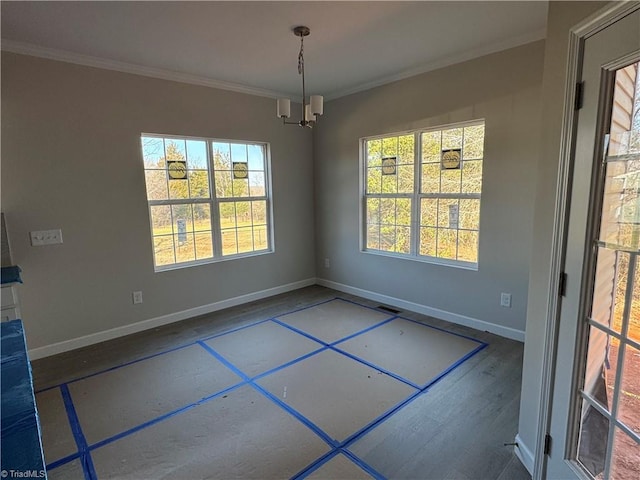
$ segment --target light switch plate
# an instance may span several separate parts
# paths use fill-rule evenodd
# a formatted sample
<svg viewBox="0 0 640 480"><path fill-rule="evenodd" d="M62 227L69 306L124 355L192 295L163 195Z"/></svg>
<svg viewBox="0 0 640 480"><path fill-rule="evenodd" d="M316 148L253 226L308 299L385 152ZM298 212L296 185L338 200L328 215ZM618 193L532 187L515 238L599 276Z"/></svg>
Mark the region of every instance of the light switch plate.
<svg viewBox="0 0 640 480"><path fill-rule="evenodd" d="M51 230L34 231L30 232L31 246L43 246L48 245L63 244L61 229L53 229Z"/></svg>

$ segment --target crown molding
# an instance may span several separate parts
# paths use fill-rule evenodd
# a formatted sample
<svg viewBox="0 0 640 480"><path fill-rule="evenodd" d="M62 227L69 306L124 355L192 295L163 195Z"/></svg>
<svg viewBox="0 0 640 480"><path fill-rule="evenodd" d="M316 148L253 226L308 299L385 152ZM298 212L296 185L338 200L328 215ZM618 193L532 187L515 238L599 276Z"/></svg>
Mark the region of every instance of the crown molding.
<svg viewBox="0 0 640 480"><path fill-rule="evenodd" d="M546 38L546 28L510 39L506 41L498 42L471 50L452 56L402 71L393 75L380 78L363 84L338 91L326 96L326 100L331 100L357 93L418 75L456 64L471 60L487 55L541 40Z"/></svg>
<svg viewBox="0 0 640 480"><path fill-rule="evenodd" d="M234 83L222 81L200 76L177 72L169 70L117 61L61 50L44 47L17 41L2 39L0 46L1 50L13 53L27 55L86 66L116 71L166 80L225 90L257 96L274 98L290 97L287 94L270 90L252 87Z"/></svg>

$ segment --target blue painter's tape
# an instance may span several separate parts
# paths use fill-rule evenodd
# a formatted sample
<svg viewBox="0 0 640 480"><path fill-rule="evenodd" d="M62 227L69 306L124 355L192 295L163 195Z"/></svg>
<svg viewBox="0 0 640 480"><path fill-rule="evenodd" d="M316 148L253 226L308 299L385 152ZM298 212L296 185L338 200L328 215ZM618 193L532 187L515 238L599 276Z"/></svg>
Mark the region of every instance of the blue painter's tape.
<svg viewBox="0 0 640 480"><path fill-rule="evenodd" d="M364 470L370 475L374 478L378 480L385 480L385 477L369 465L347 449L341 449L341 452L354 463Z"/></svg>
<svg viewBox="0 0 640 480"><path fill-rule="evenodd" d="M424 323L416 320L400 316L397 318L404 320L429 328L437 330L459 337L464 338L468 340L474 341L474 342L487 345L487 343L466 335L450 331L443 328L430 325Z"/></svg>
<svg viewBox="0 0 640 480"><path fill-rule="evenodd" d="M401 376L365 360L358 357L348 352L341 350L336 347L329 347L334 351L360 363L372 368L385 374L391 377L416 389L417 390L421 390L420 386L409 380L404 378Z"/></svg>
<svg viewBox="0 0 640 480"><path fill-rule="evenodd" d="M89 374L79 377L73 379L58 385L51 386L37 391L36 393L40 393L52 389L61 387L68 384L73 383L92 377L118 369L127 366L146 360L169 353L195 345L196 341L182 345L160 352L153 354L131 361L111 367Z"/></svg>
<svg viewBox="0 0 640 480"><path fill-rule="evenodd" d="M302 479L306 477L312 473L317 470L323 465L335 457L339 453L339 449L334 448L326 453L304 468L299 472L292 477L291 476L291 480L295 480Z"/></svg>
<svg viewBox="0 0 640 480"><path fill-rule="evenodd" d="M459 366L474 355L488 346L488 344L483 343L475 349L462 357L438 375L425 384L421 389L424 390L428 389L429 387L437 382L442 378Z"/></svg>
<svg viewBox="0 0 640 480"><path fill-rule="evenodd" d="M235 390L248 384L243 381L216 393L205 397L184 407L179 408L155 418L137 426L108 438L92 444L89 448L90 450L94 450L127 436L180 414Z"/></svg>
<svg viewBox="0 0 640 480"><path fill-rule="evenodd" d="M353 334L347 336L330 344L334 346L338 344L349 340L355 337L368 332L372 330L376 329L394 320L399 317L392 317L372 326L366 328Z"/></svg>
<svg viewBox="0 0 640 480"><path fill-rule="evenodd" d="M333 298L300 308L284 313L280 315L277 315L273 318L278 318L284 316L293 314L302 311L322 305L333 301L337 299L339 297L335 297Z"/></svg>
<svg viewBox="0 0 640 480"><path fill-rule="evenodd" d="M217 359L224 364L242 378L255 389L269 399L299 420L313 431L332 447L336 446L337 442L316 425L304 416L272 394L258 384L254 382L245 374L210 346L203 342L197 342L201 346Z"/></svg>
<svg viewBox="0 0 640 480"><path fill-rule="evenodd" d="M46 465L46 470L49 471L68 463L80 457L80 453L77 452L75 453L67 456L52 462L51 463Z"/></svg>
<svg viewBox="0 0 640 480"><path fill-rule="evenodd" d="M73 435L76 442L85 478L85 480L97 480L97 476L95 470L85 437L82 431L76 411L67 385L64 384L60 386L61 393Z"/></svg>
<svg viewBox="0 0 640 480"><path fill-rule="evenodd" d="M300 362L306 359L319 353L329 349L330 348L325 346L320 348L302 356L288 362L272 369L255 376L250 380L256 381L264 377L279 371L290 366Z"/></svg>
<svg viewBox="0 0 640 480"><path fill-rule="evenodd" d="M301 330L291 326L281 321L274 317L273 321L278 324L288 329L306 337L325 346L330 347L330 344L311 335Z"/></svg>

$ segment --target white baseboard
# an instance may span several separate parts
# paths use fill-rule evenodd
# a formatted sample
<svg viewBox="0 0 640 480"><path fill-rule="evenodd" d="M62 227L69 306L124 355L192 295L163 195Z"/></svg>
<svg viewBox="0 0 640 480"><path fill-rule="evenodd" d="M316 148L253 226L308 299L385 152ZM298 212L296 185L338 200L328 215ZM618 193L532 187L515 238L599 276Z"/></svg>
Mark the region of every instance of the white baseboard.
<svg viewBox="0 0 640 480"><path fill-rule="evenodd" d="M532 452L522 440L522 439L518 433L515 438L515 442L518 444L514 448L515 454L530 474L533 476L534 466L534 456Z"/></svg>
<svg viewBox="0 0 640 480"><path fill-rule="evenodd" d="M153 318L103 331L29 350L29 356L31 360L42 358L116 338L154 328L175 322L261 299L316 284L316 278L308 279L239 296L197 307Z"/></svg>
<svg viewBox="0 0 640 480"><path fill-rule="evenodd" d="M339 283L324 279L316 278L316 284L323 286L386 304L437 318L443 320L473 328L478 330L485 331L504 337L522 342L525 340L525 332L523 331L491 323L470 317L419 304L378 293Z"/></svg>

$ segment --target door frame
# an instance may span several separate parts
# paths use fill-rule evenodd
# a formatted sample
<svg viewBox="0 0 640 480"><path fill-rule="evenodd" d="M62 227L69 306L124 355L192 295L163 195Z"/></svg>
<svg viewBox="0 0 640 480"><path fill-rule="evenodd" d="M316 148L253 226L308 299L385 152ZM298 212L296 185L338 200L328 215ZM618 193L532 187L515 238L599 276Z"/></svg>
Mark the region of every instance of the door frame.
<svg viewBox="0 0 640 480"><path fill-rule="evenodd" d="M581 77L585 42L588 38L609 27L627 15L640 8L640 2L615 2L605 7L570 29L566 76L560 149L555 196L556 200L553 226L550 271L547 294L548 302L545 320L545 335L543 347L542 380L540 395L533 473L532 480L542 480L546 467L547 456L545 452L546 437L550 430L551 413L557 356L557 343L559 331L560 295L561 278L564 267L571 192L572 170L577 123L576 94L578 81ZM565 439L555 439L564 443Z"/></svg>

